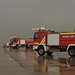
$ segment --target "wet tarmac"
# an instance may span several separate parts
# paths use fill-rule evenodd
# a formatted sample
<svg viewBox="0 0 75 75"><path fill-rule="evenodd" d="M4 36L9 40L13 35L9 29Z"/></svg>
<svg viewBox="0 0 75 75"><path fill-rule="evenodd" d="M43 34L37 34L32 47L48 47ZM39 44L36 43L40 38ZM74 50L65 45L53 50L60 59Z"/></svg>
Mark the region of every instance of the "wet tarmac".
<svg viewBox="0 0 75 75"><path fill-rule="evenodd" d="M31 49L27 50L25 48L15 49L10 51L8 47L7 49L1 50L0 51L0 56L2 55L4 57L0 57L0 62L2 60L10 61L9 62L8 64L10 65L4 64L3 63L3 62L0 63L0 75L4 70L6 73L6 74L7 75L26 75L24 74L29 75L75 75L75 57L70 57L67 52L54 52L52 56L44 55L46 56L39 56L36 51L30 50ZM10 68L11 63L12 65ZM4 58L5 56L6 58L6 59ZM4 74L1 75L4 75L5 75L5 74ZM3 68L4 67L6 68Z"/></svg>

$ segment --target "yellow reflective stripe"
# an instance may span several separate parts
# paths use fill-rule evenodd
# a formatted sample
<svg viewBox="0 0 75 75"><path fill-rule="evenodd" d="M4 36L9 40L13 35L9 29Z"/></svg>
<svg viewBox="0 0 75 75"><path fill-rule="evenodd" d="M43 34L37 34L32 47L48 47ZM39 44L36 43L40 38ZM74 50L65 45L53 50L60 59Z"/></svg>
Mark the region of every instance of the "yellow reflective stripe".
<svg viewBox="0 0 75 75"><path fill-rule="evenodd" d="M44 44L46 40L46 36L43 36L45 37L41 40L40 44ZM39 44L39 42L34 42L34 44Z"/></svg>
<svg viewBox="0 0 75 75"><path fill-rule="evenodd" d="M45 36L42 42L42 44L44 44L46 40L46 36Z"/></svg>
<svg viewBox="0 0 75 75"><path fill-rule="evenodd" d="M34 44L39 44L39 42L35 42Z"/></svg>
<svg viewBox="0 0 75 75"><path fill-rule="evenodd" d="M43 40L41 44L44 44L46 40Z"/></svg>
<svg viewBox="0 0 75 75"><path fill-rule="evenodd" d="M45 37L41 40L40 44L44 44L44 43L46 40L46 36L43 36Z"/></svg>
<svg viewBox="0 0 75 75"><path fill-rule="evenodd" d="M59 33L62 34L75 34L75 32L73 32L69 33L71 32L67 33L63 32L65 33Z"/></svg>

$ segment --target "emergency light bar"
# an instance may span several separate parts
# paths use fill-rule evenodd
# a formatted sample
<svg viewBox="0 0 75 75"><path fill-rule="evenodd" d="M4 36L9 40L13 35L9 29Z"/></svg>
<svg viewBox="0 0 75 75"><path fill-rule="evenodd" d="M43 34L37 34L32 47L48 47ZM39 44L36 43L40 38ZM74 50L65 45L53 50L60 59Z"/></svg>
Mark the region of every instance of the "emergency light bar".
<svg viewBox="0 0 75 75"><path fill-rule="evenodd" d="M14 37L10 37L9 39L15 38L17 36L12 36Z"/></svg>
<svg viewBox="0 0 75 75"><path fill-rule="evenodd" d="M46 27L41 27L39 28L34 28L31 30L46 30Z"/></svg>
<svg viewBox="0 0 75 75"><path fill-rule="evenodd" d="M39 30L41 28L34 28L31 30Z"/></svg>

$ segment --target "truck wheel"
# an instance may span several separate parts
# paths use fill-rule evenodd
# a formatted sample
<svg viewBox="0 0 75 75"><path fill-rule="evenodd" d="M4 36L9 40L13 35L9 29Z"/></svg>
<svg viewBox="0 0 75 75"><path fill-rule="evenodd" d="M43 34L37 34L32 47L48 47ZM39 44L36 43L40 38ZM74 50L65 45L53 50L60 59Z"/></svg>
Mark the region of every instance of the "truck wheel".
<svg viewBox="0 0 75 75"><path fill-rule="evenodd" d="M19 45L16 45L17 50L19 47Z"/></svg>
<svg viewBox="0 0 75 75"><path fill-rule="evenodd" d="M33 47L33 45L31 45L30 44L29 49L32 49Z"/></svg>
<svg viewBox="0 0 75 75"><path fill-rule="evenodd" d="M46 55L52 55L53 52L52 52L48 50L46 53L48 54Z"/></svg>
<svg viewBox="0 0 75 75"><path fill-rule="evenodd" d="M75 48L74 47L70 47L68 51L68 54L71 56L75 56Z"/></svg>
<svg viewBox="0 0 75 75"><path fill-rule="evenodd" d="M44 48L43 47L39 47L38 50L37 50L39 55L42 56L45 54Z"/></svg>

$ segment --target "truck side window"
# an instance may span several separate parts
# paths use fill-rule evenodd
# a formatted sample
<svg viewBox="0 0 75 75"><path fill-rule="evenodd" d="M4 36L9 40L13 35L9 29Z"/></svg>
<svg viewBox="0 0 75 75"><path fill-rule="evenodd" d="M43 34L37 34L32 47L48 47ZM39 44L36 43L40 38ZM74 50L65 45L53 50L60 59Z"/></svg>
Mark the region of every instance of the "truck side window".
<svg viewBox="0 0 75 75"><path fill-rule="evenodd" d="M36 39L40 38L40 34L34 34L34 39Z"/></svg>
<svg viewBox="0 0 75 75"><path fill-rule="evenodd" d="M14 42L15 40L14 39L10 39L10 42Z"/></svg>

